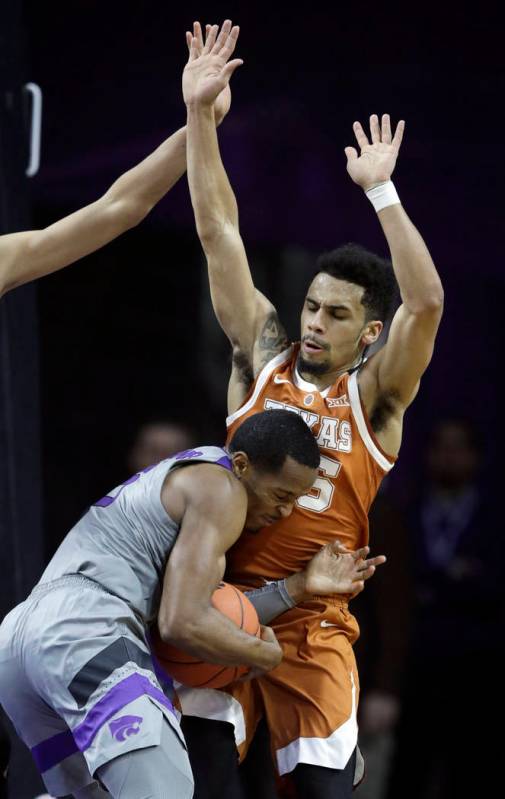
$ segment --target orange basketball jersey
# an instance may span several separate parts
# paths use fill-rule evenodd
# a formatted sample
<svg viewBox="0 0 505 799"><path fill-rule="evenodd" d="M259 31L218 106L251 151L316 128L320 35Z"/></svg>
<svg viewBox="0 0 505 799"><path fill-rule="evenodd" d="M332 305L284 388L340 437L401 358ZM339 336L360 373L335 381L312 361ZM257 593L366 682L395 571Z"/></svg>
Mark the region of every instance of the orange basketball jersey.
<svg viewBox="0 0 505 799"><path fill-rule="evenodd" d="M243 533L238 542L227 554L227 580L242 586L258 586L266 579L279 579L302 569L321 546L337 538L351 550L368 545L368 512L383 477L393 466L395 458L384 453L376 440L360 400L356 372L342 374L334 384L321 392L301 378L296 368L299 345L294 344L269 362L258 376L242 406L227 419L228 439L244 420L255 413L269 409L287 409L301 415L317 438L321 453L319 475L310 493L300 498L290 516L256 533Z"/></svg>

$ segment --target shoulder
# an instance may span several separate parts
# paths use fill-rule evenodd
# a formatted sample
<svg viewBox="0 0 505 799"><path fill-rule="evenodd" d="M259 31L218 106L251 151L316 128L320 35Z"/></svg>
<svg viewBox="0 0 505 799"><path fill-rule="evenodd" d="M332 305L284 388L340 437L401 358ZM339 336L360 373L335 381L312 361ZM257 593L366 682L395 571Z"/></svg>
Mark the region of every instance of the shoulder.
<svg viewBox="0 0 505 799"><path fill-rule="evenodd" d="M193 463L168 473L165 479L162 492L165 503L171 498L182 502L184 509L192 508L201 510L206 514L229 512L240 512L247 507L247 494L242 484L231 471L215 463Z"/></svg>

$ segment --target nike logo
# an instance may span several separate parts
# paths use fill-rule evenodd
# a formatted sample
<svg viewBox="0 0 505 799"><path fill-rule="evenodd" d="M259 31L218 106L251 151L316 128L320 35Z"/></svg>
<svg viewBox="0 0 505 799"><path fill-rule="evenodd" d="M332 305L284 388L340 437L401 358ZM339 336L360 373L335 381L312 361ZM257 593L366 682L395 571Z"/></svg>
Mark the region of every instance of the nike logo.
<svg viewBox="0 0 505 799"><path fill-rule="evenodd" d="M284 383L291 384L291 381L283 378L278 375L275 375L273 379L274 381L274 383L279 384Z"/></svg>
<svg viewBox="0 0 505 799"><path fill-rule="evenodd" d="M320 622L320 626L323 627L337 627L340 625L331 623L325 620L323 620Z"/></svg>

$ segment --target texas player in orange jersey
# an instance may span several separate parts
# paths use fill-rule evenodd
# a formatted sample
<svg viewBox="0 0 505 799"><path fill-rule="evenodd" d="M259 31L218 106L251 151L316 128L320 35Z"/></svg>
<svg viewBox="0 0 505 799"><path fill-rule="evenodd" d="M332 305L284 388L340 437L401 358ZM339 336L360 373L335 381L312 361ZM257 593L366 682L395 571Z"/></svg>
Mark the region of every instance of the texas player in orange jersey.
<svg viewBox="0 0 505 799"><path fill-rule="evenodd" d="M320 474L309 494L297 500L286 492L278 492L275 516L264 520L268 526L256 534L243 534L228 559L227 579L243 587L254 587L301 569L321 545L336 536L352 550L368 543L368 511L382 479L395 463L400 447L404 413L417 394L421 377L430 362L443 307L442 285L426 246L401 204L391 180L405 127L400 120L393 135L389 115L370 116L370 139L358 121L353 124L359 151L346 147L347 170L352 180L365 192L375 208L391 254L392 264L353 244L321 256L301 313L301 342L289 346L275 308L254 286L239 228L237 205L220 157L212 103L242 61L229 60L239 33L228 21L212 47L201 48L198 32L191 39L190 57L183 76L183 89L188 115L188 178L199 237L207 258L212 299L216 315L233 348L233 367L228 393L229 435L250 415L269 408L287 408L303 416L322 448ZM216 721L233 723L236 743L244 754L262 715L268 723L277 770L282 775L291 774L299 797L348 797L357 776L357 708L359 685L352 645L360 632L345 597L319 597L288 610L272 623L285 657L279 667L258 680L237 684L224 692L182 690L181 698L183 713ZM396 276L402 301L393 318L386 344L368 360L364 355L381 333L394 292ZM189 745L198 733L192 719ZM199 767L194 761L198 798Z"/></svg>

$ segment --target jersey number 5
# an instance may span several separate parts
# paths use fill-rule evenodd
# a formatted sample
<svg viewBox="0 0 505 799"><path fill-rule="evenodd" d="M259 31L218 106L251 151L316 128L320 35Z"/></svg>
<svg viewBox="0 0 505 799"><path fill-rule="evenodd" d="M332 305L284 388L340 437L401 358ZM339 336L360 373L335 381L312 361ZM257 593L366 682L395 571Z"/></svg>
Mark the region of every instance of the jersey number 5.
<svg viewBox="0 0 505 799"><path fill-rule="evenodd" d="M321 513L327 510L331 504L335 487L333 480L338 476L342 464L338 461L323 455L322 454L319 469L320 476L315 480L310 493L304 495L297 500L297 504L303 508L317 513Z"/></svg>

